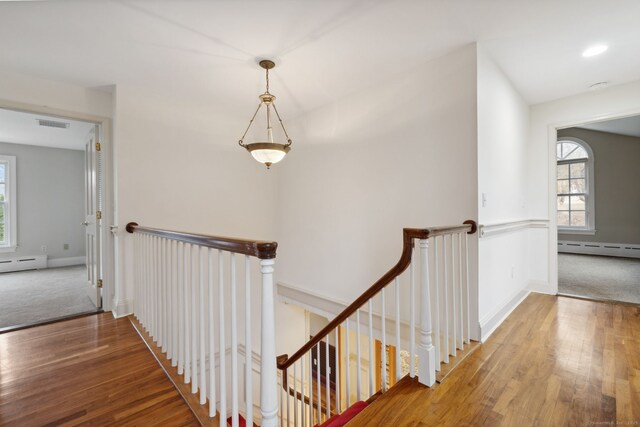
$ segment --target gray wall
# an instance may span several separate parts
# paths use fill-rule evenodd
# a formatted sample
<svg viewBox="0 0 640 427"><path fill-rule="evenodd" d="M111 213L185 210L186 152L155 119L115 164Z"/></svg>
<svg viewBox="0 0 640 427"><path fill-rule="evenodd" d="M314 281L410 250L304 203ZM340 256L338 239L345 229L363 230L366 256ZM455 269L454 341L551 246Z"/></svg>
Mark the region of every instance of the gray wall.
<svg viewBox="0 0 640 427"><path fill-rule="evenodd" d="M16 253L1 254L5 256L42 254L41 247L46 244L49 259L84 256L85 252L84 228L81 224L84 220L84 151L41 147L0 142L0 154L16 156L17 184L18 247ZM65 243L69 244L69 250L62 249Z"/></svg>
<svg viewBox="0 0 640 427"><path fill-rule="evenodd" d="M590 130L574 128L558 130L558 136L573 137L581 139L589 144L594 153L595 193L595 224L596 232L595 236L587 235L559 234L558 240L591 241L609 243L621 243L636 244L640 243L640 138Z"/></svg>

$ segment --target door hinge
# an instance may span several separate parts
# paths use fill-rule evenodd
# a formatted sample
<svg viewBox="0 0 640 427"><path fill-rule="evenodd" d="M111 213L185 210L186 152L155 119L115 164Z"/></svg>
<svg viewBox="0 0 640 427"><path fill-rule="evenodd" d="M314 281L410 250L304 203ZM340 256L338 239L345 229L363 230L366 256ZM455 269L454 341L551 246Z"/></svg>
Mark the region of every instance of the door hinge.
<svg viewBox="0 0 640 427"><path fill-rule="evenodd" d="M102 219L102 216L101 211L96 211L96 219L98 220Z"/></svg>
<svg viewBox="0 0 640 427"><path fill-rule="evenodd" d="M103 281L102 279L98 279L96 285L97 288L102 288L103 286Z"/></svg>
<svg viewBox="0 0 640 427"><path fill-rule="evenodd" d="M101 151L101 145L98 141L97 143L96 141L95 146L96 151Z"/></svg>

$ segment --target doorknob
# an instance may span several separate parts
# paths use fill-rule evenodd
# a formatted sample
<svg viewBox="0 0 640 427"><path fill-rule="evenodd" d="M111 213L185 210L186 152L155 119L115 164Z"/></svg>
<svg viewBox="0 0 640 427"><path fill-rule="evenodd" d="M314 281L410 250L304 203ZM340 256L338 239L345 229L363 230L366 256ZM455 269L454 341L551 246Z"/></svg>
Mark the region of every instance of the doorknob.
<svg viewBox="0 0 640 427"><path fill-rule="evenodd" d="M87 226L89 225L89 222L88 221L84 221L83 223L82 221L82 225Z"/></svg>

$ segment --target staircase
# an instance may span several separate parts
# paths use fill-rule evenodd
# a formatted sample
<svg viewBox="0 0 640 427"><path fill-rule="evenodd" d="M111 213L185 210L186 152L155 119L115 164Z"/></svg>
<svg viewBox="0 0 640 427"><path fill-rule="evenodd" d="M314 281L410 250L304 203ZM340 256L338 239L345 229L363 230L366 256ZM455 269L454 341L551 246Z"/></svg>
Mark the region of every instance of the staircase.
<svg viewBox="0 0 640 427"><path fill-rule="evenodd" d="M291 356L284 354L276 358L273 287L274 261L277 243L227 238L157 229L129 223L126 230L134 236L132 242L136 284L135 309L131 321L203 425L322 426L336 427L358 419L375 407L377 399L408 381L430 387L444 380L450 371L476 347L471 338L470 300L468 272L468 235L476 232L476 222L466 221L464 225L403 230L403 247L399 262ZM256 324L260 325L260 352L252 351L252 332ZM258 284L251 277L261 277Z"/></svg>

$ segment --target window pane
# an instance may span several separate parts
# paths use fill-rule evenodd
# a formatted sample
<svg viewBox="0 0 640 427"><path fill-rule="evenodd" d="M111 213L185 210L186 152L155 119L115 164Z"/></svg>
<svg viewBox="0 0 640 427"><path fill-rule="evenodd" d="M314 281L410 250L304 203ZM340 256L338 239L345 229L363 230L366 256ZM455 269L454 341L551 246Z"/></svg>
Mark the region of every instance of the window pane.
<svg viewBox="0 0 640 427"><path fill-rule="evenodd" d="M5 217L4 213L5 209L5 205L4 203L0 203L0 244L6 244L5 239Z"/></svg>
<svg viewBox="0 0 640 427"><path fill-rule="evenodd" d="M571 178L584 178L585 176L585 163L575 163L573 164L567 165L570 166L571 174Z"/></svg>
<svg viewBox="0 0 640 427"><path fill-rule="evenodd" d="M582 227L586 226L586 216L584 211L572 211L571 214L571 226L577 226Z"/></svg>
<svg viewBox="0 0 640 427"><path fill-rule="evenodd" d="M6 184L2 183L4 184L0 184L0 201L4 201L6 197L5 188Z"/></svg>
<svg viewBox="0 0 640 427"><path fill-rule="evenodd" d="M588 155L586 151L583 147L576 143L568 141L562 141L557 144L557 160L572 160L577 159L588 158Z"/></svg>
<svg viewBox="0 0 640 427"><path fill-rule="evenodd" d="M585 179L573 179L569 182L571 182L570 186L571 188L571 193L586 193L586 184Z"/></svg>
<svg viewBox="0 0 640 427"><path fill-rule="evenodd" d="M558 211L558 226L568 226L570 225L569 220L569 212L567 211Z"/></svg>
<svg viewBox="0 0 640 427"><path fill-rule="evenodd" d="M579 146L576 146L578 147L566 154L565 155L564 160L565 158L567 160L589 158L585 149Z"/></svg>
<svg viewBox="0 0 640 427"><path fill-rule="evenodd" d="M557 178L560 179L568 179L569 177L569 166L568 164L564 164L562 165L558 165L557 168Z"/></svg>
<svg viewBox="0 0 640 427"><path fill-rule="evenodd" d="M6 166L4 163L0 163L0 182L4 183L5 181L5 170Z"/></svg>
<svg viewBox="0 0 640 427"><path fill-rule="evenodd" d="M585 207L585 196L571 196L570 199L570 208L572 211L577 210L582 211L586 210Z"/></svg>
<svg viewBox="0 0 640 427"><path fill-rule="evenodd" d="M558 180L557 189L557 193L560 194L564 194L569 193L569 180Z"/></svg>
<svg viewBox="0 0 640 427"><path fill-rule="evenodd" d="M557 205L557 209L560 210L569 210L569 197L567 196L558 196Z"/></svg>

